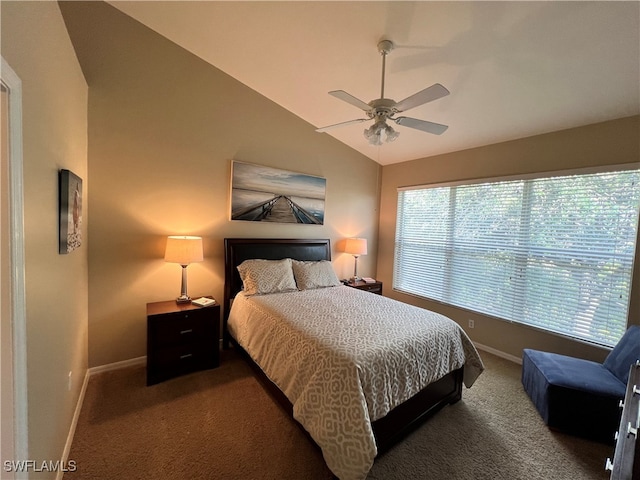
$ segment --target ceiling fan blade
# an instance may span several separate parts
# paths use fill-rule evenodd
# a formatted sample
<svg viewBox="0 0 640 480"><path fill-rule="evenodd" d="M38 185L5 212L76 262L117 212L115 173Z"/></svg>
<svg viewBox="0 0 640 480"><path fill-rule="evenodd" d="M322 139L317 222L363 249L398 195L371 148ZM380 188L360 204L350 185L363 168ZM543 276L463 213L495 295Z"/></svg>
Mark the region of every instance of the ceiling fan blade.
<svg viewBox="0 0 640 480"><path fill-rule="evenodd" d="M352 124L360 123L365 121L372 120L368 118L360 118L362 119L357 119L339 123L323 127L316 129L316 132L320 132L321 133L325 132L334 128L345 126Z"/></svg>
<svg viewBox="0 0 640 480"><path fill-rule="evenodd" d="M338 90L334 91L330 91L329 94L333 96L359 108L366 112L371 110L371 106L346 92L342 90Z"/></svg>
<svg viewBox="0 0 640 480"><path fill-rule="evenodd" d="M426 103L442 98L450 93L445 87L438 83L435 84L420 91L415 94L410 96L399 102L395 106L396 112L402 112Z"/></svg>
<svg viewBox="0 0 640 480"><path fill-rule="evenodd" d="M448 126L431 122L426 121L408 117L400 117L396 118L392 118L393 121L400 125L430 133L437 135L444 133L448 128Z"/></svg>

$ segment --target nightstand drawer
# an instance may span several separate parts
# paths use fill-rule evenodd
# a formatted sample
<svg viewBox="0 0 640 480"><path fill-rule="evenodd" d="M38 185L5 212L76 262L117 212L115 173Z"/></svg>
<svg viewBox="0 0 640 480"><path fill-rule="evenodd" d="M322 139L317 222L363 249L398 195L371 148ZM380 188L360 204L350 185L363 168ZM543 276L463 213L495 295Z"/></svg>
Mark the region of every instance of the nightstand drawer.
<svg viewBox="0 0 640 480"><path fill-rule="evenodd" d="M359 289L374 293L381 293L382 291L382 286L379 282L374 284L366 284L362 286L358 287Z"/></svg>
<svg viewBox="0 0 640 480"><path fill-rule="evenodd" d="M383 284L379 281L372 283L367 283L363 281L357 281L355 282L351 282L346 284L347 286L372 293L382 295Z"/></svg>
<svg viewBox="0 0 640 480"><path fill-rule="evenodd" d="M156 347L162 347L190 343L213 335L212 328L212 322L207 320L198 310L191 312L179 312L163 315L153 319L151 328L149 333Z"/></svg>
<svg viewBox="0 0 640 480"><path fill-rule="evenodd" d="M153 352L151 357L148 357L147 374L147 384L150 385L174 377L193 372L217 367L219 364L219 352L217 344L201 342L184 345L181 345L159 349Z"/></svg>
<svg viewBox="0 0 640 480"><path fill-rule="evenodd" d="M155 352L154 359L154 367L163 370L170 368L175 368L179 370L191 371L195 368L213 368L216 364L215 347L213 344L207 345L199 345L194 344L190 345L183 345L160 349Z"/></svg>

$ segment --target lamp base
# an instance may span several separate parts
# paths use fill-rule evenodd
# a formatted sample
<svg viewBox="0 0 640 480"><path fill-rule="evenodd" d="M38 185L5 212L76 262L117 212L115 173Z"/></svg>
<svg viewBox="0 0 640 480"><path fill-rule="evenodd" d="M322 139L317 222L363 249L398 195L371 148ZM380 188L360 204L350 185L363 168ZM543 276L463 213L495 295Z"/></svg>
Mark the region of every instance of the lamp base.
<svg viewBox="0 0 640 480"><path fill-rule="evenodd" d="M181 291L181 295L176 298L176 304L182 304L191 303L191 297L187 293L187 265L182 265Z"/></svg>
<svg viewBox="0 0 640 480"><path fill-rule="evenodd" d="M354 274L352 278L351 276L350 283L356 283L356 282L361 280L361 277L358 276L357 271L358 259L359 255L353 255L355 260L354 263Z"/></svg>

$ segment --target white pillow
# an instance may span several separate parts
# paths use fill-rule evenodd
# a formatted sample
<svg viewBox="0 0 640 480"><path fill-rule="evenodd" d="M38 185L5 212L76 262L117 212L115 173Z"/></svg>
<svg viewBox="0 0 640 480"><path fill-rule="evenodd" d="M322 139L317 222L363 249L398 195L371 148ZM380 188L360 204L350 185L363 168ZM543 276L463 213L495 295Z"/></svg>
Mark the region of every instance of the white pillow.
<svg viewBox="0 0 640 480"><path fill-rule="evenodd" d="M276 260L253 259L243 261L237 268L243 283L243 291L246 296L293 291L297 290L296 284L293 275L291 259L287 258L288 259Z"/></svg>
<svg viewBox="0 0 640 480"><path fill-rule="evenodd" d="M292 260L293 271L297 287L301 290L338 286L341 284L333 270L331 262L326 260L316 261L302 261Z"/></svg>

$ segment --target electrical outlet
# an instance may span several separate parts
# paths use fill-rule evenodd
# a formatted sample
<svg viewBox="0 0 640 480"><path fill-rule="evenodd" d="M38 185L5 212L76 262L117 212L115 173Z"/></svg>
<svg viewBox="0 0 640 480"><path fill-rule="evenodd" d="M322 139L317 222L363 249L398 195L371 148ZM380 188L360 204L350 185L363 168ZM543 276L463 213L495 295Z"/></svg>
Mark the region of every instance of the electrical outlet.
<svg viewBox="0 0 640 480"><path fill-rule="evenodd" d="M475 328L475 323L473 319L469 319L468 321L468 325L471 329Z"/></svg>
<svg viewBox="0 0 640 480"><path fill-rule="evenodd" d="M72 371L69 371L68 376L68 391L71 391L72 385Z"/></svg>

